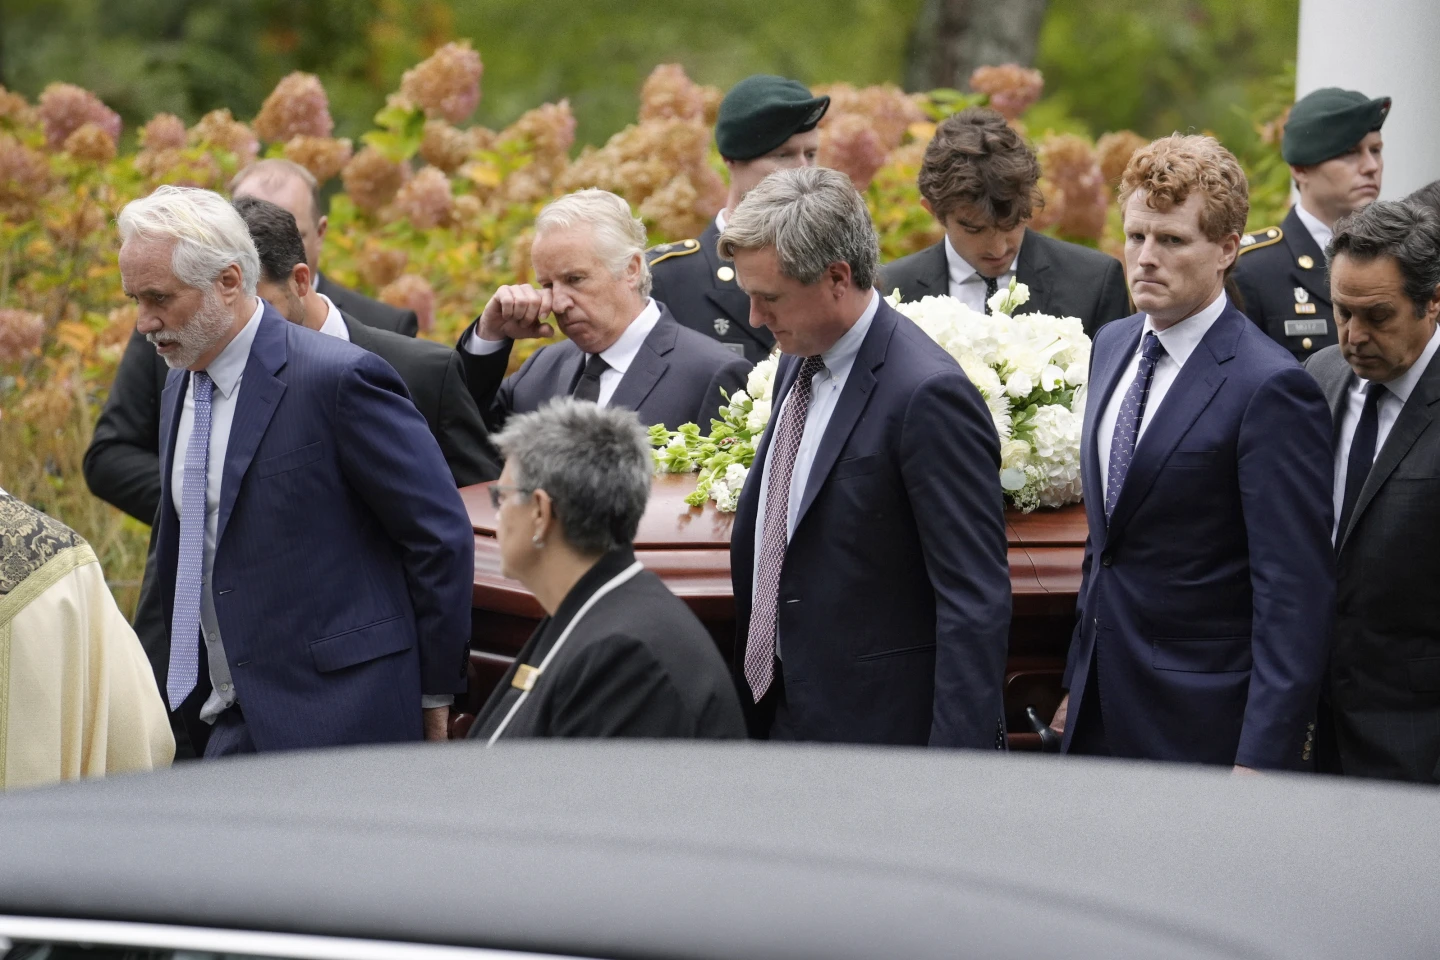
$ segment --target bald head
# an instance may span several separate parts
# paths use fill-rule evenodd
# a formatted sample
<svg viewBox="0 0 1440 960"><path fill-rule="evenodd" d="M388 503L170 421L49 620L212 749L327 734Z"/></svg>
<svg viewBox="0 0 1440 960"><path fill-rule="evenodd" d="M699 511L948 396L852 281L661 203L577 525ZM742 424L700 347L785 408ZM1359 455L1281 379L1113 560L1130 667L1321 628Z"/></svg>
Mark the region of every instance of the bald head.
<svg viewBox="0 0 1440 960"><path fill-rule="evenodd" d="M329 220L323 215L318 182L306 168L288 160L274 158L259 161L244 168L231 180L230 189L233 198L253 197L273 203L289 212L294 217L305 247L306 261L312 273L318 269L318 257Z"/></svg>

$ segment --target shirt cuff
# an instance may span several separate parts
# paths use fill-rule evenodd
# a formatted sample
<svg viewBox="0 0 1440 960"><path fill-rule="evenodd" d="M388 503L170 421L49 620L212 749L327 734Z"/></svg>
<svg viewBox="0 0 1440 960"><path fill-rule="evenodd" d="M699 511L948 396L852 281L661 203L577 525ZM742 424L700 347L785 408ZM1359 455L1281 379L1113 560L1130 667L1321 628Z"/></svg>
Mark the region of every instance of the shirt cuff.
<svg viewBox="0 0 1440 960"><path fill-rule="evenodd" d="M496 341L486 340L479 337L473 326L466 334L462 341L462 347L466 353L479 356L490 355L508 347L511 341L506 339Z"/></svg>
<svg viewBox="0 0 1440 960"><path fill-rule="evenodd" d="M422 709L430 709L453 706L455 696L447 694L445 695L422 695Z"/></svg>

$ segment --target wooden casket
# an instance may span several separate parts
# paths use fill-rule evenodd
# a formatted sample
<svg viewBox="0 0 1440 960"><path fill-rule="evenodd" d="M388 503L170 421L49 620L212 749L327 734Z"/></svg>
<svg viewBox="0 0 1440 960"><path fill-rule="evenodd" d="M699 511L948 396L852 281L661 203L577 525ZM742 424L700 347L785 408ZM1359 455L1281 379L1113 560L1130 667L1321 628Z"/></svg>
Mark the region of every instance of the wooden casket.
<svg viewBox="0 0 1440 960"><path fill-rule="evenodd" d="M1026 709L1047 722L1061 699L1060 683L1073 624L1086 532L1084 507L1077 505L1057 510L1006 514L1010 571L1014 601L1005 691L1011 749L1039 750L1040 740ZM689 606L708 629L728 661L735 640L729 548L733 515L716 512L713 503L694 509L683 502L694 487L694 474L658 476L636 537L635 556ZM462 736L483 702L544 614L537 601L520 583L501 576L495 521L486 483L461 489L476 536L469 693L457 702L451 736Z"/></svg>

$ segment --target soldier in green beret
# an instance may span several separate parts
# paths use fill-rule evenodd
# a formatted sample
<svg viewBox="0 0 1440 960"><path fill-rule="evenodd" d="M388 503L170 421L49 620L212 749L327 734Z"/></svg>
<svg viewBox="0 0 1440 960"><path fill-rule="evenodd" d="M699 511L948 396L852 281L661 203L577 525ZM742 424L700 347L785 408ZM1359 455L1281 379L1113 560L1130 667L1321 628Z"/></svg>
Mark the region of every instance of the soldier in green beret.
<svg viewBox="0 0 1440 960"><path fill-rule="evenodd" d="M720 104L715 131L716 145L728 171L730 181L726 205L700 237L652 247L647 253L652 279L652 297L667 306L681 324L713 338L755 363L767 357L775 345L769 329L749 325L749 297L736 285L733 267L719 258L715 245L726 224L726 212L735 208L747 192L775 170L815 165L819 147L818 124L830 105L829 96L815 96L802 83L777 76L755 75L736 83Z"/></svg>
<svg viewBox="0 0 1440 960"><path fill-rule="evenodd" d="M1285 127L1281 148L1300 198L1281 225L1243 235L1234 277L1247 316L1302 361L1337 340L1324 253L1337 220L1373 202L1380 193L1383 168L1381 128L1392 103L1389 97L1373 99L1358 92L1326 87L1309 94L1294 104Z"/></svg>

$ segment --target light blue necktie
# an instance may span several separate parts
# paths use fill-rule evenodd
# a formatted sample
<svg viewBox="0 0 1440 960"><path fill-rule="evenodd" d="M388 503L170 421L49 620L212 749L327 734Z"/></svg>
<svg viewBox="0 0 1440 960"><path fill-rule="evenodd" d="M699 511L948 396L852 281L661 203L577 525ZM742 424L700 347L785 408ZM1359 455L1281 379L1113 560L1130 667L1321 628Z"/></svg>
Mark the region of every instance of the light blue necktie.
<svg viewBox="0 0 1440 960"><path fill-rule="evenodd" d="M1109 459L1105 503L1105 512L1107 519L1112 515L1132 462L1140 427L1143 421L1156 363L1167 353L1154 332L1146 332L1141 347L1141 354L1136 375L1124 396L1113 435Z"/></svg>
<svg viewBox="0 0 1440 960"><path fill-rule="evenodd" d="M208 455L211 421L213 380L202 370L191 377L194 412L193 425L184 465L179 542L167 688L168 701L172 710L176 710L197 684L200 635L200 619L207 505Z"/></svg>

